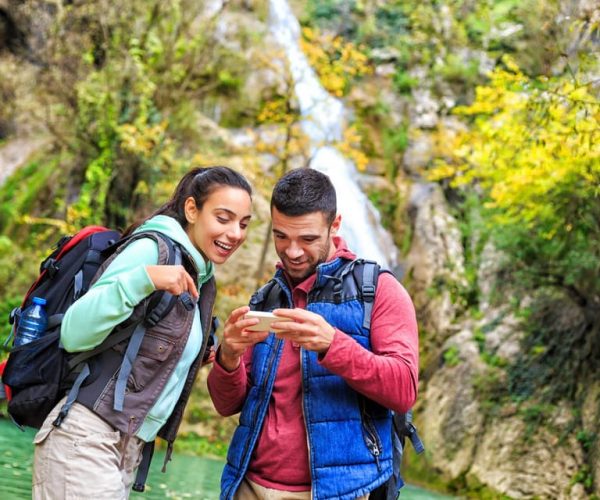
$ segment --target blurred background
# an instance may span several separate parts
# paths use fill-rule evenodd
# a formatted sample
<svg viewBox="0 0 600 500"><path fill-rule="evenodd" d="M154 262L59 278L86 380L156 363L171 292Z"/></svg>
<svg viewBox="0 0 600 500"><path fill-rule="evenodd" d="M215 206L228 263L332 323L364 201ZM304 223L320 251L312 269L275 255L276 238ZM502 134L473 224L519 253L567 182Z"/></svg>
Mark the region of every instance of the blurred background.
<svg viewBox="0 0 600 500"><path fill-rule="evenodd" d="M182 173L194 166L228 165L248 176L254 188L254 216L246 243L228 263L218 269L219 297L216 311L222 320L270 276L276 259L270 239L268 198L275 180L290 168L317 167L334 178L344 219L343 230L353 248L392 267L415 301L420 328L421 380L415 419L428 451L417 457L408 446L403 467L407 482L450 495L477 498L599 498L600 489L600 6L596 0L327 0L131 1L0 0L0 338L9 336L8 312L19 303L37 274L39 263L59 238L92 223L123 229L154 210L169 196ZM176 449L178 453L207 457L179 477L206 471L212 485L175 488L159 472L150 477L149 486L156 498L217 498L219 471L236 418L218 418L206 394L206 368L197 384ZM1 489L11 498L29 497L31 433L22 434L6 420L0 422ZM405 498L435 498L435 494L413 489Z"/></svg>

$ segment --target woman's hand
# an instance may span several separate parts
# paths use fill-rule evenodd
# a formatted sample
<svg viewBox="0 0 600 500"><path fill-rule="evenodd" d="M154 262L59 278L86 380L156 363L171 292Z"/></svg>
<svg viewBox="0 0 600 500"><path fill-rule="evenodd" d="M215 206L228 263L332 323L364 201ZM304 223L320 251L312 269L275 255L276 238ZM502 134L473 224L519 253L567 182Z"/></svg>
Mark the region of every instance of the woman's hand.
<svg viewBox="0 0 600 500"><path fill-rule="evenodd" d="M228 318L224 326L223 339L218 352L218 362L226 371L233 371L239 366L241 357L248 347L262 341L269 335L269 331L261 332L249 331L245 329L258 323L260 319L256 318L244 319L244 315L251 309L247 306L243 306L233 311Z"/></svg>
<svg viewBox="0 0 600 500"><path fill-rule="evenodd" d="M154 285L155 289L167 291L172 294L178 296L184 292L188 292L197 300L199 296L195 282L182 265L148 265L145 269Z"/></svg>

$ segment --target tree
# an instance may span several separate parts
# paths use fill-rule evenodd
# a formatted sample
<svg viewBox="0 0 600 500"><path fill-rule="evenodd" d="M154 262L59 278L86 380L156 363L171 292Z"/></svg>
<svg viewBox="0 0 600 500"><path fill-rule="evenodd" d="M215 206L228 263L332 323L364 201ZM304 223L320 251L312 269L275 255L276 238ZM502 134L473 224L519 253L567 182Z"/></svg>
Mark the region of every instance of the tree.
<svg viewBox="0 0 600 500"><path fill-rule="evenodd" d="M271 165L268 169L266 178L267 182L259 185L264 189L270 191L275 182L289 170L293 162L300 162L302 167L308 167L310 163L310 141L303 131L301 122L302 118L296 102L294 81L287 60L282 52L277 54L267 54L262 60L264 66L272 69L281 75L281 81L271 97L263 103L263 107L258 116L258 122L263 131L268 130L268 134L262 136L258 134L251 151L271 158ZM260 259L255 274L258 287L263 283L263 276L267 252L271 241L272 224L270 218L262 244ZM267 199L270 193L265 192Z"/></svg>
<svg viewBox="0 0 600 500"><path fill-rule="evenodd" d="M130 2L127 9L108 1L73 3L61 9L49 37L45 59L45 69L41 74L39 92L44 101L44 120L64 154L61 161L62 177L55 180L64 202L63 209L68 223L76 226L101 221L113 226L123 227L165 193L164 178L187 168L194 154L185 143L186 128L191 128L204 100L236 93L246 66L243 55L226 48L214 39L215 17L203 19L203 4L187 0L173 2Z"/></svg>
<svg viewBox="0 0 600 500"><path fill-rule="evenodd" d="M456 113L473 119L471 128L459 136L455 145L455 157L451 163L440 162L430 175L433 180L451 176L453 186L475 184L481 189L484 213L496 233L496 243L511 255L513 267L529 279L532 286L548 285L562 287L583 304L600 301L600 170L600 102L593 81L581 81L568 78L527 78L510 59L504 57L506 68L497 68L491 75L489 85L477 87L475 101L469 106L456 108Z"/></svg>

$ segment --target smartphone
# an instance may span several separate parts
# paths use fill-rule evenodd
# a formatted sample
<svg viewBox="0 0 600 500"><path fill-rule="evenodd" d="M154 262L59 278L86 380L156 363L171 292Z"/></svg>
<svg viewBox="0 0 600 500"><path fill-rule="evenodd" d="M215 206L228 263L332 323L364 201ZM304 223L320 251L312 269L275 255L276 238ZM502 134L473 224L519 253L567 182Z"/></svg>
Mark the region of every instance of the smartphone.
<svg viewBox="0 0 600 500"><path fill-rule="evenodd" d="M289 319L275 316L272 312L254 311L249 311L244 317L244 319L255 318L259 318L259 323L250 327L246 328L246 330L251 331L274 331L271 327L271 323L276 322L292 321Z"/></svg>

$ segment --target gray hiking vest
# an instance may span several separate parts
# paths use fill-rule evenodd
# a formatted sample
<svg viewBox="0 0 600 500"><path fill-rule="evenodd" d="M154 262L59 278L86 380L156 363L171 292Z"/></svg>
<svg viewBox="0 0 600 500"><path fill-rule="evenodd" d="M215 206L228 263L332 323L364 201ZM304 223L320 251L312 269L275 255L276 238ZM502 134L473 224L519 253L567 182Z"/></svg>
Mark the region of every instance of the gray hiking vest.
<svg viewBox="0 0 600 500"><path fill-rule="evenodd" d="M138 339L139 345L133 359L129 359L130 369L122 398L115 397L124 360L128 357L129 346L135 341L135 334L93 357L87 361L90 373L79 390L76 400L99 416L116 429L127 435L133 435L138 431L149 411L153 407L180 359L189 337L194 317L194 308L188 309L178 301L168 314L153 326L146 328L144 334ZM167 463L197 373L202 364L212 326L212 312L216 291L215 281L212 277L200 289L200 300L198 304L203 332L203 342L200 352L190 368L182 393L169 419L159 431L158 436L166 440L170 446L164 463ZM122 326L139 323L145 316L151 296L137 305L131 316ZM169 250L160 236L157 240L159 251L159 265L165 265ZM197 273L191 264L194 260L184 251L183 263L193 279L197 280ZM101 266L96 275L94 282L117 255L118 251Z"/></svg>

